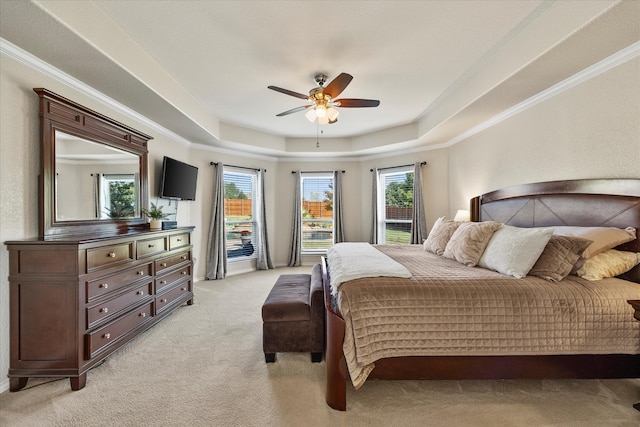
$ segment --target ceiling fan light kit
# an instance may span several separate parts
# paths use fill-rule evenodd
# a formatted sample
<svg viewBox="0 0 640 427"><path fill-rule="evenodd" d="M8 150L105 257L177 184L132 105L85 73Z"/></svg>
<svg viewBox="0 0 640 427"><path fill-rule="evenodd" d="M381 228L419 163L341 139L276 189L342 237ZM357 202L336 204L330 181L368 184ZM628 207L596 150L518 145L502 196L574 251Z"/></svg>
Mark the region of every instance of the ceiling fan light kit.
<svg viewBox="0 0 640 427"><path fill-rule="evenodd" d="M341 73L325 87L323 87L328 77L324 74L320 73L314 76L314 80L318 86L310 90L308 96L304 95L300 93L274 86L268 86L268 88L282 93L309 101L309 105L294 108L290 110L277 114L278 117L291 114L300 111L308 110L304 115L309 121L313 122L317 120L317 124L331 124L337 122L339 112L334 107L350 108L377 107L381 102L377 100L361 99L335 99L347 86L354 77L346 73Z"/></svg>

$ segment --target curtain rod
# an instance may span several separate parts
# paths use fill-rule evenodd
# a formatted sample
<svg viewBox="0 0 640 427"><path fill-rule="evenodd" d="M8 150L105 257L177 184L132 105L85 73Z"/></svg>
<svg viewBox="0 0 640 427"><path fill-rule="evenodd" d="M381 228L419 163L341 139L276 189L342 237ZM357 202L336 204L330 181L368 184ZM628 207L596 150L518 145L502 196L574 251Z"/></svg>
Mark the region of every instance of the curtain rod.
<svg viewBox="0 0 640 427"><path fill-rule="evenodd" d="M391 166L393 167L380 168L377 170L383 170L396 168L412 166L415 164L406 164L408 165ZM419 164L422 166L426 165L427 163L428 162L424 161ZM370 169L370 172L373 172L374 170L375 169Z"/></svg>
<svg viewBox="0 0 640 427"><path fill-rule="evenodd" d="M299 171L302 173L323 173L334 172L336 171ZM297 173L297 171L291 171L292 175L293 174ZM342 173L346 173L346 171L345 170L341 170Z"/></svg>
<svg viewBox="0 0 640 427"><path fill-rule="evenodd" d="M262 170L259 168L252 168L240 166L231 165L227 164L223 164L223 166L237 168L251 170L258 171ZM217 165L218 163L212 161L211 160L210 165ZM265 172L268 170L264 169Z"/></svg>

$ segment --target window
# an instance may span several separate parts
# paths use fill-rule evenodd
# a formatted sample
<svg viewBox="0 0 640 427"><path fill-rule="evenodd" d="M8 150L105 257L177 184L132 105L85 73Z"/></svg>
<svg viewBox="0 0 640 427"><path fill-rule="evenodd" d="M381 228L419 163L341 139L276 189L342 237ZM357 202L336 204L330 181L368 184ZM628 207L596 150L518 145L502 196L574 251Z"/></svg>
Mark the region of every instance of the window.
<svg viewBox="0 0 640 427"><path fill-rule="evenodd" d="M302 253L313 253L324 252L334 244L333 234L333 172L322 173L301 173L301 195L302 205L301 209L302 219Z"/></svg>
<svg viewBox="0 0 640 427"><path fill-rule="evenodd" d="M99 174L99 206L103 208L99 213L99 218L110 218L114 219L123 218L132 218L139 215L139 201L135 190L137 188L137 174Z"/></svg>
<svg viewBox="0 0 640 427"><path fill-rule="evenodd" d="M224 200L226 245L228 261L243 260L256 257L255 251L257 246L255 239L258 234L253 232L257 230L256 219L256 207L259 201L256 201L257 171L238 170L226 166L223 173L225 193Z"/></svg>
<svg viewBox="0 0 640 427"><path fill-rule="evenodd" d="M377 198L378 202L378 243L395 244L406 244L410 243L411 237L411 226L413 211L413 166L387 169L379 172L378 189L379 193Z"/></svg>

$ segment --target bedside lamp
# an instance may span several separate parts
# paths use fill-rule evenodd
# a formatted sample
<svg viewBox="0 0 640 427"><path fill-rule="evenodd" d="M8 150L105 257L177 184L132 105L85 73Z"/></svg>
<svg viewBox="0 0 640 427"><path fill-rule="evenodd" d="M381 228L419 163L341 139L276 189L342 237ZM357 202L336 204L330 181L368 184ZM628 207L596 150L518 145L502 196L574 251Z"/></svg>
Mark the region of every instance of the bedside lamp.
<svg viewBox="0 0 640 427"><path fill-rule="evenodd" d="M454 221L461 222L469 222L470 220L470 212L469 210L459 209L456 214L454 218Z"/></svg>

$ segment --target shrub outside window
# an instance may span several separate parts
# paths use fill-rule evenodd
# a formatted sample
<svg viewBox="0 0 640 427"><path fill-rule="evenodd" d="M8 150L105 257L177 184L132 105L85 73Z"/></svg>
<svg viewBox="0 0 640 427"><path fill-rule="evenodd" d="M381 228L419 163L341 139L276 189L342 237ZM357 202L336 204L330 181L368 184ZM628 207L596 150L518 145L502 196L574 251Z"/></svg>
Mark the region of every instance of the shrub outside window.
<svg viewBox="0 0 640 427"><path fill-rule="evenodd" d="M413 166L387 169L379 172L378 195L378 243L383 244L409 244L411 239L411 226L413 211Z"/></svg>

